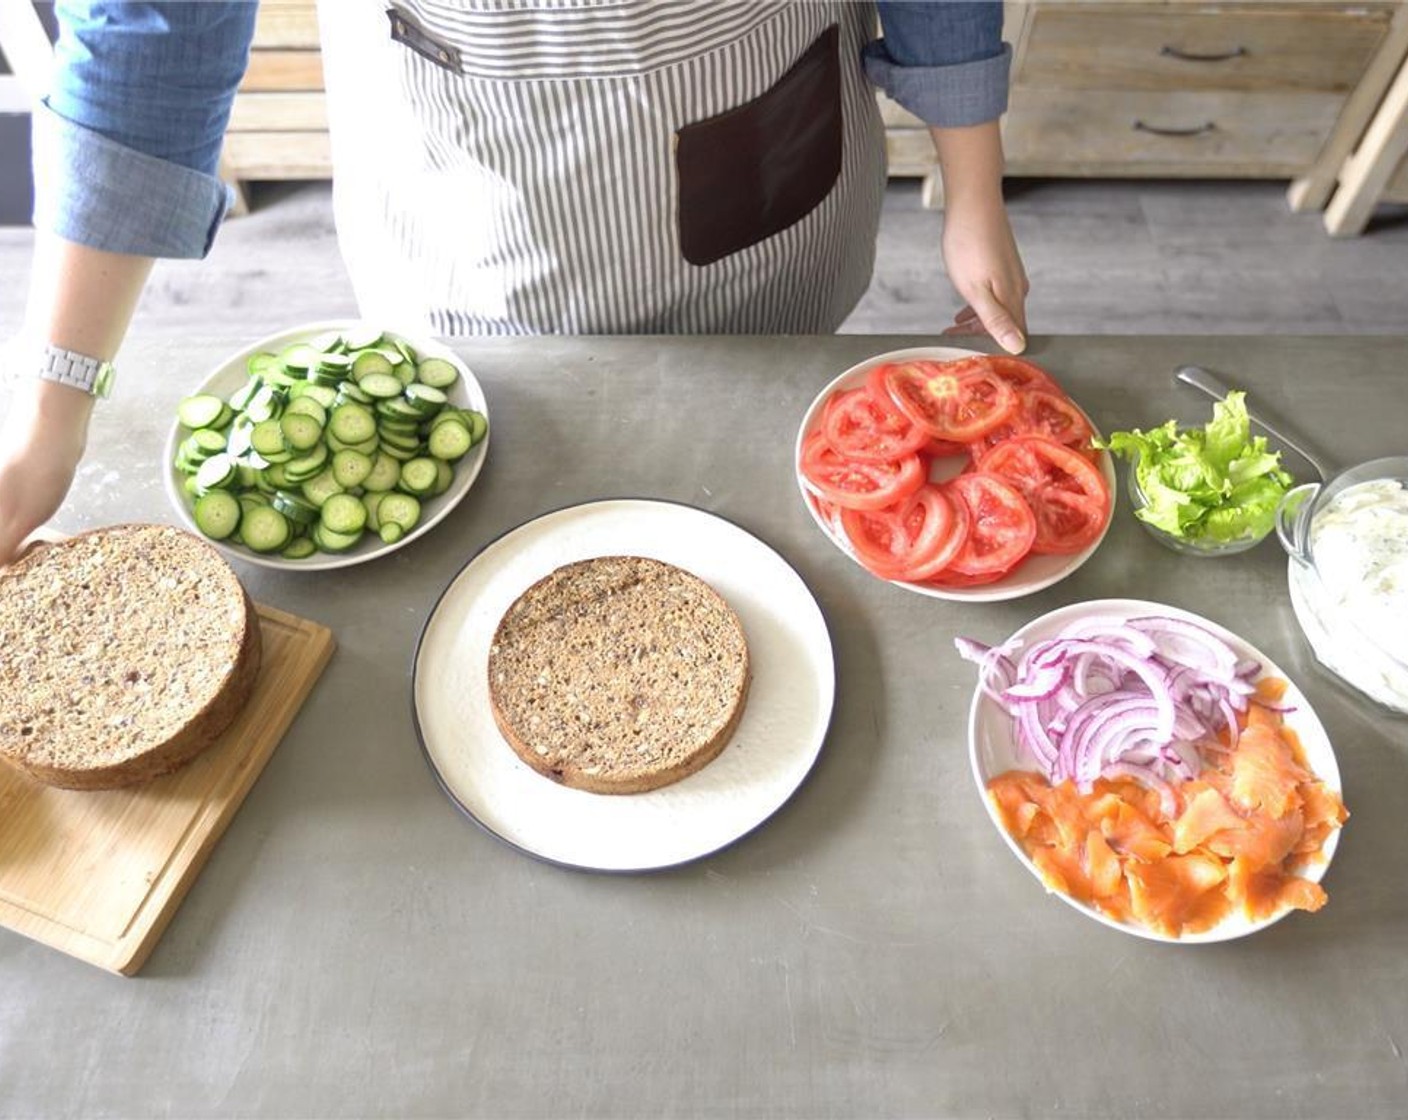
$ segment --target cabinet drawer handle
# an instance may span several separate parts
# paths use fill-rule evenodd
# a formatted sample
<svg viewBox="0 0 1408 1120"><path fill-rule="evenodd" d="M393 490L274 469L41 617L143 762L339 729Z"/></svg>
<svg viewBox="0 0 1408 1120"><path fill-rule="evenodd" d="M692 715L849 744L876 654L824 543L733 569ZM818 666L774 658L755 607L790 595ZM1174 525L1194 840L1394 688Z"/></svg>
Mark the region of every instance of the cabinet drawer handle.
<svg viewBox="0 0 1408 1120"><path fill-rule="evenodd" d="M1160 51L1160 55L1177 59L1182 61L1211 63L1227 61L1240 57L1246 56L1248 52L1246 48L1240 45L1229 51L1218 53L1202 53L1186 51L1170 45L1164 45Z"/></svg>
<svg viewBox="0 0 1408 1120"><path fill-rule="evenodd" d="M1156 135L1171 137L1192 137L1213 131L1217 128L1214 122L1208 121L1201 125L1187 128L1169 128L1150 125L1141 120L1135 120L1132 126L1133 130L1145 132Z"/></svg>

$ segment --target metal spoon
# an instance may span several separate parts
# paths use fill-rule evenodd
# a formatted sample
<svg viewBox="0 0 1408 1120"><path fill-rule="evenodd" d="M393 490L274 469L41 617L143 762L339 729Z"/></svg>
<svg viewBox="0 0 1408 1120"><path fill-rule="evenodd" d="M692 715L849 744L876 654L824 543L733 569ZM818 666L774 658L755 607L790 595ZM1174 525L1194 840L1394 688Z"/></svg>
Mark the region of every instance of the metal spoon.
<svg viewBox="0 0 1408 1120"><path fill-rule="evenodd" d="M1316 472L1323 482L1338 472L1338 468L1328 456L1310 449L1304 437L1298 435L1294 437L1288 436L1284 427L1279 422L1275 425L1248 404L1247 409L1249 418L1273 437L1305 460ZM1199 390L1215 400L1223 400L1230 391L1229 387L1214 374L1202 367L1189 365L1177 368L1174 375L1175 380Z"/></svg>

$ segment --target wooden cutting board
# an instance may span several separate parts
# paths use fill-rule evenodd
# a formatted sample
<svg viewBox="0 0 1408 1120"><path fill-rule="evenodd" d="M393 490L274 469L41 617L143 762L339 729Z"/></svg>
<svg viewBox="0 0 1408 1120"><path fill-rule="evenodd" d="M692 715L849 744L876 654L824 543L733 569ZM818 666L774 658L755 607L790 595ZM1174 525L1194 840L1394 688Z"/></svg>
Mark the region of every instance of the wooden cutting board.
<svg viewBox="0 0 1408 1120"><path fill-rule="evenodd" d="M90 792L61 790L40 785L14 769L0 764L0 925L103 968L130 976L138 971L323 670L335 646L327 627L259 604L263 643L262 670L249 704L216 744L177 772L128 790Z"/></svg>

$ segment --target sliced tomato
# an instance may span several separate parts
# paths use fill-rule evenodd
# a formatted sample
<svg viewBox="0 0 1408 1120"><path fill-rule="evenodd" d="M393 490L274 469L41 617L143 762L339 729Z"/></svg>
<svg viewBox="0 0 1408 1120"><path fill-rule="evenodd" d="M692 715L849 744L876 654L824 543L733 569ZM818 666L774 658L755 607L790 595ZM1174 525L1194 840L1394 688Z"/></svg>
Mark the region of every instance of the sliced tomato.
<svg viewBox="0 0 1408 1120"><path fill-rule="evenodd" d="M808 493L806 497L831 534L838 538L844 538L844 531L841 525L840 517L841 509L833 503L813 493Z"/></svg>
<svg viewBox="0 0 1408 1120"><path fill-rule="evenodd" d="M949 363L916 361L882 366L877 376L894 405L916 425L937 439L968 444L1000 424L1011 415L1019 403L1016 391L991 370L968 367L954 371L953 366L965 367L965 362Z"/></svg>
<svg viewBox="0 0 1408 1120"><path fill-rule="evenodd" d="M889 463L864 463L840 455L828 443L820 431L811 433L804 442L799 468L808 486L817 496L844 508L868 510L882 509L912 494L926 482L924 464L917 453Z"/></svg>
<svg viewBox="0 0 1408 1120"><path fill-rule="evenodd" d="M1037 529L1033 552L1064 554L1081 551L1099 537L1108 519L1111 502L1105 479L1085 456L1071 448L1042 437L1026 436L1007 440L988 451L979 462L980 471L1004 478L1024 496L1034 512Z"/></svg>
<svg viewBox="0 0 1408 1120"><path fill-rule="evenodd" d="M954 441L935 439L930 439L921 449L921 453L934 458L945 458L970 455L970 448L968 444Z"/></svg>
<svg viewBox="0 0 1408 1120"><path fill-rule="evenodd" d="M1008 572L1030 551L1036 535L1036 522L1032 509L1018 491L1001 478L980 471L958 475L943 486L955 501L966 505L970 517L969 531L963 545L946 570L933 577L942 580L952 572L962 576L981 576Z"/></svg>
<svg viewBox="0 0 1408 1120"><path fill-rule="evenodd" d="M954 505L937 485L927 484L903 502L889 509L872 512L842 510L840 515L845 534L858 558L874 574L881 578L914 581L924 580L945 568L960 549L966 536L968 521L966 508Z"/></svg>
<svg viewBox="0 0 1408 1120"><path fill-rule="evenodd" d="M867 386L858 389L838 391L829 398L823 412L821 429L829 445L842 455L865 462L884 462L900 459L921 449L929 439L927 433L917 427L885 397L877 397Z"/></svg>
<svg viewBox="0 0 1408 1120"><path fill-rule="evenodd" d="M1006 355L993 355L986 358L986 362L991 369L1016 389L1021 390L1030 390L1035 389L1063 393L1058 384L1044 369L1027 360Z"/></svg>
<svg viewBox="0 0 1408 1120"><path fill-rule="evenodd" d="M976 586L997 582L1010 574L1013 569L1004 569L978 575L969 575L958 572L951 567L923 581L927 585L943 588L960 588Z"/></svg>
<svg viewBox="0 0 1408 1120"><path fill-rule="evenodd" d="M1082 412L1059 390L1028 389L1019 391L1019 406L1008 420L969 445L969 453L979 459L990 449L1006 439L1022 436L1034 435L1077 447L1086 446L1094 432Z"/></svg>

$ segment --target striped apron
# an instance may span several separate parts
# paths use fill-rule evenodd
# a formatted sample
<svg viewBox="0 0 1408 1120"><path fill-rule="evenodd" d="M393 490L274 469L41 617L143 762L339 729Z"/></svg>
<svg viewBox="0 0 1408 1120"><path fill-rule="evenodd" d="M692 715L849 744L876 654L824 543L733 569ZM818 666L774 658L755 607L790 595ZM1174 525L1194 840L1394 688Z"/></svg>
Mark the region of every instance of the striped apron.
<svg viewBox="0 0 1408 1120"><path fill-rule="evenodd" d="M871 5L836 2L583 0L323 0L320 8L334 165L334 205L340 243L364 317L448 335L558 333L809 333L834 331L870 283L885 171L883 128L858 55L874 26Z"/></svg>

